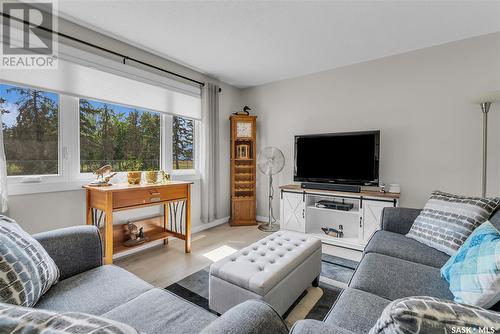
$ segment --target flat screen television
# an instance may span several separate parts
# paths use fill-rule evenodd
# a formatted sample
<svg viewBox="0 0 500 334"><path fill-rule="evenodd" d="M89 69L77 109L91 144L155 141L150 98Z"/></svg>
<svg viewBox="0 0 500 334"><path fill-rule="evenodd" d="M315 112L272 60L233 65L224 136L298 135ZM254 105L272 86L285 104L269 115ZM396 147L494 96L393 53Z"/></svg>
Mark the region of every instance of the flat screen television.
<svg viewBox="0 0 500 334"><path fill-rule="evenodd" d="M378 185L379 179L380 130L359 132L306 135L295 136L294 173L294 181L301 182L333 183L363 185Z"/></svg>

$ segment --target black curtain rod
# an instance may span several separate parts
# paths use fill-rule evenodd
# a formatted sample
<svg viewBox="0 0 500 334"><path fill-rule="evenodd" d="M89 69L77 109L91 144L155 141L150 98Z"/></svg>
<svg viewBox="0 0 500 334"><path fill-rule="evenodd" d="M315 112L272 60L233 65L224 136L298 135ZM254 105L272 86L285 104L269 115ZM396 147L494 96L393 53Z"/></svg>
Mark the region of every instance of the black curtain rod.
<svg viewBox="0 0 500 334"><path fill-rule="evenodd" d="M100 46L80 39L42 26L36 26L41 30L66 38L72 41L80 43L85 45L114 55L123 58L123 63L125 64L127 60L135 62L144 66L149 67L168 74L178 77L183 79L197 84L203 87L206 83L199 81L190 78L168 70L152 65L140 60L130 57L126 55ZM15 20L22 23L26 25L33 26L31 23L25 20L14 17L6 13L2 12L2 16L5 18ZM221 92L221 88L219 88L219 92Z"/></svg>

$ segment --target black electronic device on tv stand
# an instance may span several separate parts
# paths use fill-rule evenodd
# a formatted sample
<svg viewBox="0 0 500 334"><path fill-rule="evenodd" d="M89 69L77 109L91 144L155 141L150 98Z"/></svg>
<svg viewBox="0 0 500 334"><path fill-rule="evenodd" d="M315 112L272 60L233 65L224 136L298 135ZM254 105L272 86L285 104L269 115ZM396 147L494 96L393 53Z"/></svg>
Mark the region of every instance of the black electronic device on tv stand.
<svg viewBox="0 0 500 334"><path fill-rule="evenodd" d="M338 184L330 183L317 183L303 182L305 183L301 183L301 188L310 189L325 190L334 191L345 192L360 193L361 191L361 186L357 185Z"/></svg>

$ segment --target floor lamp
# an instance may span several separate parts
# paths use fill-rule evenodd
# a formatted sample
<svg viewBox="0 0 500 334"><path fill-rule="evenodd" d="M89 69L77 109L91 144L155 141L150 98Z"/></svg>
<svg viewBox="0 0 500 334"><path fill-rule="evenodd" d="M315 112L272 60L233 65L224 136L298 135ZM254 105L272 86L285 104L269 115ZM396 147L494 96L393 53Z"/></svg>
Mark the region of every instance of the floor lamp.
<svg viewBox="0 0 500 334"><path fill-rule="evenodd" d="M500 102L500 91L494 91L486 94L474 100L474 102L480 105L482 113L482 161L481 184L481 191L482 197L486 197L487 175L487 136L488 114L489 110L492 103Z"/></svg>

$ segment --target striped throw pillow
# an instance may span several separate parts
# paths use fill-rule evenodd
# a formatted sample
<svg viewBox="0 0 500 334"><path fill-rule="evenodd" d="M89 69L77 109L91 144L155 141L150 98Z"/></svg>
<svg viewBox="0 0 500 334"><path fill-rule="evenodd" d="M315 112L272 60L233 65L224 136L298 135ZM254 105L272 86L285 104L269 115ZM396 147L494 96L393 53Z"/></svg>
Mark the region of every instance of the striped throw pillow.
<svg viewBox="0 0 500 334"><path fill-rule="evenodd" d="M23 306L31 307L35 305L39 298L54 284L59 280L59 270L52 259L41 245L18 225L15 221L5 216L0 215L0 302Z"/></svg>
<svg viewBox="0 0 500 334"><path fill-rule="evenodd" d="M370 330L369 334L388 334L403 333L407 334L428 333L495 333L500 331L500 313L472 306L460 304L452 301L444 300L426 296L417 296L413 297L407 297L396 300L388 304L377 321L374 327Z"/></svg>
<svg viewBox="0 0 500 334"><path fill-rule="evenodd" d="M46 310L27 308L0 303L0 333L39 334L139 334L138 331L125 324L100 317L88 314L73 312L63 312L59 313Z"/></svg>
<svg viewBox="0 0 500 334"><path fill-rule="evenodd" d="M454 255L459 248L474 230L474 229L487 220L500 204L500 198L485 198L454 195L439 191L434 191L420 214L416 219L409 232L406 236L436 249L449 255Z"/></svg>

